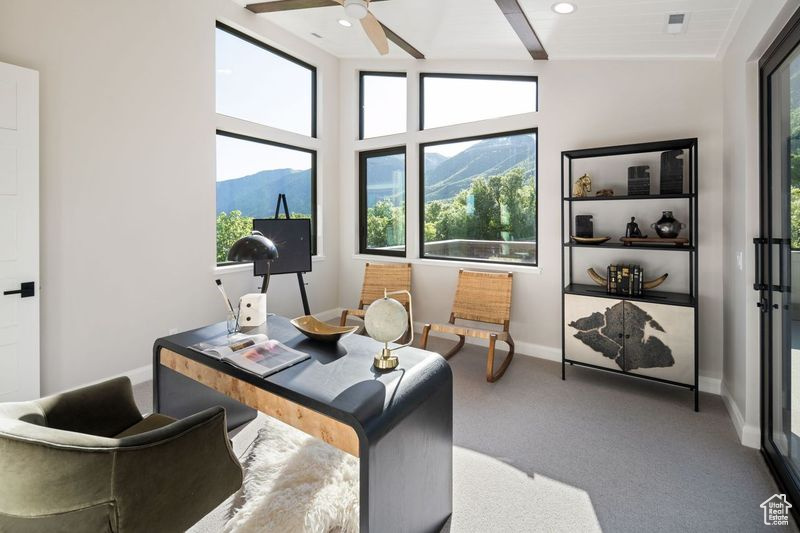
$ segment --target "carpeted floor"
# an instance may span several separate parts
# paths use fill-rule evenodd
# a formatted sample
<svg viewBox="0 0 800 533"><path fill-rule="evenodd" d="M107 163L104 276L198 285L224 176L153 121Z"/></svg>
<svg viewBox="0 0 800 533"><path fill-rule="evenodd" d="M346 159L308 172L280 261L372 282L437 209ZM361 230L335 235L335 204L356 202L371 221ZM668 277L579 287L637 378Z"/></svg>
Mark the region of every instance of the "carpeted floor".
<svg viewBox="0 0 800 533"><path fill-rule="evenodd" d="M505 376L495 384L485 382L485 349L468 345L450 361L455 377L454 440L458 448L454 465L454 514L444 531L459 532L555 531L584 531L599 528L608 532L743 531L776 530L764 525L759 504L778 491L758 451L741 446L720 397L701 393L701 412L692 411L692 395L685 390L588 369L567 367L567 381L560 380L560 364L517 355ZM225 503L195 526L194 532L220 531L225 521ZM243 454L262 424L260 416L233 438L237 454ZM135 387L137 401L145 412L151 409L151 382ZM434 338L428 348L441 351L447 344Z"/></svg>

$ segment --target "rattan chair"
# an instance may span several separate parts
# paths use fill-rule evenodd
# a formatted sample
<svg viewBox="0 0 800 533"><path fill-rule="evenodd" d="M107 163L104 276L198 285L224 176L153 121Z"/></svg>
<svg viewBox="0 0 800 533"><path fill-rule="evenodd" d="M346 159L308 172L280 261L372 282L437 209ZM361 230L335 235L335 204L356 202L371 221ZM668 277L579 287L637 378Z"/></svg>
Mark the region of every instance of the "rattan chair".
<svg viewBox="0 0 800 533"><path fill-rule="evenodd" d="M461 269L459 273L458 284L452 310L448 324L426 324L423 330L421 343L422 349L426 348L430 331L457 335L459 340L455 347L443 356L448 360L463 347L466 337L488 339L489 343L486 373L487 382L495 382L505 373L514 355L515 347L509 332L512 280L512 273L494 273L467 271ZM495 346L497 341L505 342L509 347L509 352L495 374L494 369ZM502 331L456 325L456 320L465 320L501 325Z"/></svg>
<svg viewBox="0 0 800 533"><path fill-rule="evenodd" d="M353 316L363 319L367 307L374 301L384 297L384 290L393 291L398 291L402 290L411 291L411 263L377 264L367 263L365 267L362 289L357 309L346 309L341 312L340 325L345 327L348 316ZM398 294L391 297L397 299L408 311L409 305L408 296L404 294ZM409 331L403 336L403 340L408 337Z"/></svg>

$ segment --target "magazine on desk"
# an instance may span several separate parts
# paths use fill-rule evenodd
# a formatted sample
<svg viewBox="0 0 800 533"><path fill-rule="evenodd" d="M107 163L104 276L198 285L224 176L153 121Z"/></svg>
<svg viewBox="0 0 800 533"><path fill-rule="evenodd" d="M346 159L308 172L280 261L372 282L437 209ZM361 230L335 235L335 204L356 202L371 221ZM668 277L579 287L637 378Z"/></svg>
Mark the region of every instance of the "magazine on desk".
<svg viewBox="0 0 800 533"><path fill-rule="evenodd" d="M233 335L225 335L190 346L190 348L216 359L222 360L259 376L265 377L311 357L307 354L290 348L276 340L271 340L264 334L247 335L238 333Z"/></svg>

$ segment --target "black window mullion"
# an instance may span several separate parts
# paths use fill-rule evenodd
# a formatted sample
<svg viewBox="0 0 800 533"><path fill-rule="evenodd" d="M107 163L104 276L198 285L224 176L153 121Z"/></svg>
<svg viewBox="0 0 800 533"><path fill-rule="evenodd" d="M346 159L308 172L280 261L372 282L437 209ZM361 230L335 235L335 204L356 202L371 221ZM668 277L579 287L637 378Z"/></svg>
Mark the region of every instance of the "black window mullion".
<svg viewBox="0 0 800 533"><path fill-rule="evenodd" d="M384 149L359 152L359 253L363 254L405 257L407 253L407 222L408 218L407 201L407 163L405 146ZM367 170L367 163L369 159L379 157L391 156L401 154L404 158L404 178L403 195L404 227L403 250L388 250L368 247L368 196L367 192L369 176Z"/></svg>

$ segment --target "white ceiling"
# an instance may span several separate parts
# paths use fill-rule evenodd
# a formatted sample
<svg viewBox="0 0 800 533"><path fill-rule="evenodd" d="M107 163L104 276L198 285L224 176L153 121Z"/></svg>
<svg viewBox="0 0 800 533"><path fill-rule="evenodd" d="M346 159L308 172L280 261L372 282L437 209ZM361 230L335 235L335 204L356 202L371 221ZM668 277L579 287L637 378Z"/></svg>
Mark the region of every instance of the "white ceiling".
<svg viewBox="0 0 800 533"><path fill-rule="evenodd" d="M550 9L555 0L518 0L552 59L567 58L684 57L715 57L735 25L737 11L745 0L572 0L578 9L570 15L558 15ZM379 20L422 52L429 59L531 59L529 55L493 0L389 0L372 3L371 10ZM344 15L343 8L335 6L259 15L339 57L346 58L370 58L379 56L357 23L348 29L337 23ZM687 13L684 32L675 36L666 33L666 17L672 13ZM404 52L391 43L389 57L409 58ZM233 0L243 5L256 0Z"/></svg>

